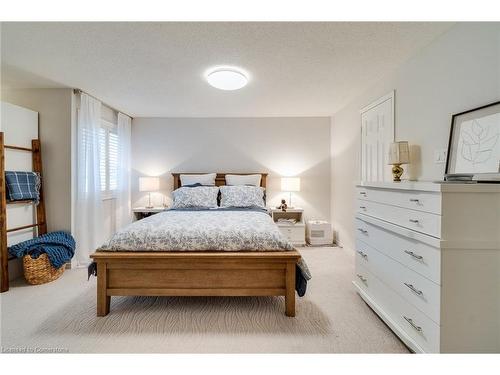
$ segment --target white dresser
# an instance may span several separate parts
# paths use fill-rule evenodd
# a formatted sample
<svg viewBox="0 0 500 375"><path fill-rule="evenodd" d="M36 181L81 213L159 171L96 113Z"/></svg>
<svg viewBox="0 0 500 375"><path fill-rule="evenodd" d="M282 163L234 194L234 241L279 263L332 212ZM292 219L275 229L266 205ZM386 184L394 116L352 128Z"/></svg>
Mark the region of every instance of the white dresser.
<svg viewBox="0 0 500 375"><path fill-rule="evenodd" d="M359 294L402 340L415 352L437 353L442 352L500 352L500 184L443 184L427 182L417 182L385 183L375 182L356 184L356 276L353 282Z"/></svg>

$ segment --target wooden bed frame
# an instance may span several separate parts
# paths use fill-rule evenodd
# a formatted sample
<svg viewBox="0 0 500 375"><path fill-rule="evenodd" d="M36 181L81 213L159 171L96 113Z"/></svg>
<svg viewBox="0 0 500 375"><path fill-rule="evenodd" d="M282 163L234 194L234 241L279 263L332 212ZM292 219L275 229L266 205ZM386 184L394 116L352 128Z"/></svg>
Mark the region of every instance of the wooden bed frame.
<svg viewBox="0 0 500 375"><path fill-rule="evenodd" d="M197 252L135 252L128 251L106 252L95 252L91 257L97 264L97 316L104 316L109 313L111 296L285 296L285 314L291 317L295 316L295 267L301 255L296 251L281 251L257 252L253 251L237 252L226 252L214 250L215 251ZM216 186L225 185L225 173L217 173ZM174 189L180 187L180 173L174 173ZM262 174L261 186L266 187L266 174Z"/></svg>

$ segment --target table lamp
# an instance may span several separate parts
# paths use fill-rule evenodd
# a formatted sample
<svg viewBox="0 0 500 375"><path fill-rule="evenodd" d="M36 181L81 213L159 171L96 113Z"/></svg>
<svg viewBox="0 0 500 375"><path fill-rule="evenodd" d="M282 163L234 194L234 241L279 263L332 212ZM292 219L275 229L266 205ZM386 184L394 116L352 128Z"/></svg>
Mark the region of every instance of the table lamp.
<svg viewBox="0 0 500 375"><path fill-rule="evenodd" d="M392 142L389 147L389 151L388 164L393 165L392 169L393 179L394 182L400 182L401 180L400 178L404 171L400 164L409 164L409 146L407 141Z"/></svg>
<svg viewBox="0 0 500 375"><path fill-rule="evenodd" d="M289 202L290 204L288 208L293 208L292 204L291 193L300 191L300 178L298 177L282 177L281 180L281 190L284 192L289 192Z"/></svg>
<svg viewBox="0 0 500 375"><path fill-rule="evenodd" d="M159 187L160 184L159 177L139 177L139 191L144 192L148 192L149 196L149 202L148 206L145 207L148 208L153 208L153 206L151 203L151 192L158 191L160 186Z"/></svg>

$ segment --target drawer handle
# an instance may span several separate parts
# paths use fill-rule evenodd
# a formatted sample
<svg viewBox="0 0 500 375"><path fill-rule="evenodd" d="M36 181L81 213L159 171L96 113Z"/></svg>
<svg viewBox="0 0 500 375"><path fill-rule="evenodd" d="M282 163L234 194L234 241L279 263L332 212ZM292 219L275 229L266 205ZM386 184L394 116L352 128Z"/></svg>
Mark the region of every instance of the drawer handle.
<svg viewBox="0 0 500 375"><path fill-rule="evenodd" d="M360 228L358 228L358 232L359 231L364 234L367 234L369 232L367 230Z"/></svg>
<svg viewBox="0 0 500 375"><path fill-rule="evenodd" d="M360 209L366 210L366 206L359 206Z"/></svg>
<svg viewBox="0 0 500 375"><path fill-rule="evenodd" d="M411 202L419 203L421 201L419 199L411 198L408 200Z"/></svg>
<svg viewBox="0 0 500 375"><path fill-rule="evenodd" d="M422 332L422 328L421 327L416 325L411 318L409 318L405 316L402 317L417 331L420 332Z"/></svg>
<svg viewBox="0 0 500 375"><path fill-rule="evenodd" d="M419 220L415 219L410 219L408 220L412 223L416 223L415 224L419 223Z"/></svg>
<svg viewBox="0 0 500 375"><path fill-rule="evenodd" d="M404 285L408 287L411 291L420 296L424 295L422 291L415 288L412 284L407 284L409 283L404 282Z"/></svg>
<svg viewBox="0 0 500 375"><path fill-rule="evenodd" d="M358 250L357 253L365 259L367 259L367 254L360 250Z"/></svg>
<svg viewBox="0 0 500 375"><path fill-rule="evenodd" d="M368 194L365 192L359 192L360 195L362 195L366 196Z"/></svg>
<svg viewBox="0 0 500 375"><path fill-rule="evenodd" d="M423 256L418 255L411 251L405 250L404 252L414 258L418 260L422 260L423 258Z"/></svg>
<svg viewBox="0 0 500 375"><path fill-rule="evenodd" d="M359 274L357 274L357 277L364 283L368 282L367 281L367 278L366 278Z"/></svg>

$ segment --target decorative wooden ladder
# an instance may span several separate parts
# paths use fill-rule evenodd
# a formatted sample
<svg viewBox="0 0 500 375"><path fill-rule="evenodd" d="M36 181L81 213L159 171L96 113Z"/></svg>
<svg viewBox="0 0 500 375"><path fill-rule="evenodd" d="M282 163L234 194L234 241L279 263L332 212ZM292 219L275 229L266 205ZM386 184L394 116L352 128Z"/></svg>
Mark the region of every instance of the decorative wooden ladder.
<svg viewBox="0 0 500 375"><path fill-rule="evenodd" d="M46 218L44 201L43 186L42 163L40 141L39 139L33 139L31 148L7 145L4 144L4 133L0 131L0 236L0 254L1 272L0 276L1 282L1 292L9 291L9 280L8 265L9 257L7 247L7 233L32 228L37 228L37 235L41 235L47 233ZM32 153L32 161L33 171L39 173L41 179L40 198L38 205L36 207L36 219L35 223L7 229L7 204L33 204L33 201L27 200L7 202L6 197L5 164L5 150L7 149L30 152Z"/></svg>

